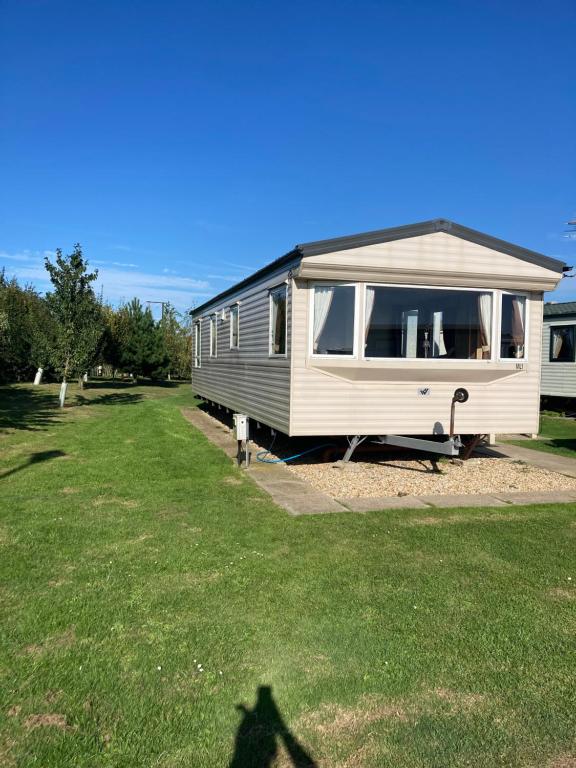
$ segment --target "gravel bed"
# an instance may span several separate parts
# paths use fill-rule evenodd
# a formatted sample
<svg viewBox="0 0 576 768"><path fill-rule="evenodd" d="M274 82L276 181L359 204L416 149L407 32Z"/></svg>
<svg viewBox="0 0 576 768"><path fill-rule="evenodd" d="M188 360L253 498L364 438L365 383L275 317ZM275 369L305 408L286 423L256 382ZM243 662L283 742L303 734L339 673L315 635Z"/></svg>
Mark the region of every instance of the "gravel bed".
<svg viewBox="0 0 576 768"><path fill-rule="evenodd" d="M522 461L508 458L482 458L470 458L461 464L444 461L439 463L440 473L433 473L430 462L421 460L363 461L352 461L343 468L332 463L290 463L285 465L299 478L335 498L381 497L404 495L459 494L489 494L498 492L521 491L525 492L540 491L576 490L576 479L530 465Z"/></svg>

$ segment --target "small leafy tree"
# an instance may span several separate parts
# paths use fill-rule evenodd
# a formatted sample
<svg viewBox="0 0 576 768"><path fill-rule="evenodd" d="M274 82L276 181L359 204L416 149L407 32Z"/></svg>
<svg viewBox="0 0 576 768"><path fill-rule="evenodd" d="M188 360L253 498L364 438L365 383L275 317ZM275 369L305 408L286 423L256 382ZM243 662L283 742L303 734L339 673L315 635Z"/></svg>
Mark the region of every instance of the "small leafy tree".
<svg viewBox="0 0 576 768"><path fill-rule="evenodd" d="M64 257L61 250L57 249L55 265L46 257L45 265L54 289L46 295L46 301L55 325L55 336L51 351L52 364L62 378L61 406L64 402L67 381L69 377L78 376L82 387L82 374L90 368L97 356L103 333L103 319L101 306L96 297L91 284L97 279L97 271L87 272L88 263L83 258L81 247L78 243L70 255Z"/></svg>
<svg viewBox="0 0 576 768"><path fill-rule="evenodd" d="M21 381L31 377L36 367L46 367L49 356L48 350L53 329L45 300L30 286L21 287L15 278L8 280L2 270L0 274L0 378L4 381Z"/></svg>
<svg viewBox="0 0 576 768"><path fill-rule="evenodd" d="M168 362L168 379L172 375L179 378L186 378L189 374L191 363L191 357L188 356L188 330L182 323L182 317L170 303L165 305L162 318L160 325L164 342L164 346Z"/></svg>

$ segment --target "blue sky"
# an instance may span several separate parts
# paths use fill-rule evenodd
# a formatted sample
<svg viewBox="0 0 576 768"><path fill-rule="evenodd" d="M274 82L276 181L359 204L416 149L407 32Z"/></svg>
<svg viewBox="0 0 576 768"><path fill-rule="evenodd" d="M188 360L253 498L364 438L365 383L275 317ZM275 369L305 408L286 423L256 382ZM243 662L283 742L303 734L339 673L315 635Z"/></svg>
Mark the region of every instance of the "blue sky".
<svg viewBox="0 0 576 768"><path fill-rule="evenodd" d="M99 268L105 296L114 302L132 298L172 300L182 311L302 242L442 216L576 264L576 241L564 237L565 221L576 214L576 4L569 2L492 2L488 0L358 2L185 2L181 0L0 0L0 267L45 289L41 255L60 247L67 253L78 240L92 264ZM576 299L576 281L565 280L556 299Z"/></svg>

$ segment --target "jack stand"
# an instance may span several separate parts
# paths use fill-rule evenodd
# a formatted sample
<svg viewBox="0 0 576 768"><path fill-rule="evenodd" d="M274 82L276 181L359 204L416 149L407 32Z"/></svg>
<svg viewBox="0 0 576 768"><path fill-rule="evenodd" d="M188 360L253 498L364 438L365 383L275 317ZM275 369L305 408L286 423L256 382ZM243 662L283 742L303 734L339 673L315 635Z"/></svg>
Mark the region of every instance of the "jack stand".
<svg viewBox="0 0 576 768"><path fill-rule="evenodd" d="M349 446L342 460L345 463L349 462L353 454L358 446L365 440L367 436L355 435L349 442Z"/></svg>

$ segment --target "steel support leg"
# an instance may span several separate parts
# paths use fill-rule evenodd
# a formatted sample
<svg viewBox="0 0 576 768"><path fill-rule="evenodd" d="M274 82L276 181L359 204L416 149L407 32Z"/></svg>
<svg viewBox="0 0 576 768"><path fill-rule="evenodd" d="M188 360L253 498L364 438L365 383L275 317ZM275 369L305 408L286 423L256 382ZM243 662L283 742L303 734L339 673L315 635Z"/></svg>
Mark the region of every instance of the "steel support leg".
<svg viewBox="0 0 576 768"><path fill-rule="evenodd" d="M348 462L351 458L356 448L361 443L363 439L361 435L355 435L350 442L348 447L343 458L343 462Z"/></svg>

